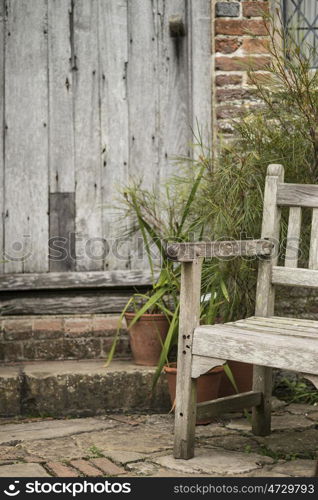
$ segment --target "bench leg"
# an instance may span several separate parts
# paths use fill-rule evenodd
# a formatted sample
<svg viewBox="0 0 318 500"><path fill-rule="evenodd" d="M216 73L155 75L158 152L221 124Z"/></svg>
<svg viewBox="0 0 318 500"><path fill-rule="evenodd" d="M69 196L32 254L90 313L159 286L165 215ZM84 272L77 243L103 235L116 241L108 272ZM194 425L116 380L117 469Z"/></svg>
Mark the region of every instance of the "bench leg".
<svg viewBox="0 0 318 500"><path fill-rule="evenodd" d="M196 420L196 379L192 379L189 377L183 377L183 373L178 369L177 379L177 388L179 386L179 390L177 389L175 416L174 454L174 458L186 459L191 459L194 455L195 428Z"/></svg>
<svg viewBox="0 0 318 500"><path fill-rule="evenodd" d="M262 392L262 402L259 406L253 407L252 420L252 430L255 435L264 436L271 434L271 405L272 383L272 368L268 368L263 366L254 366L253 377L253 391Z"/></svg>

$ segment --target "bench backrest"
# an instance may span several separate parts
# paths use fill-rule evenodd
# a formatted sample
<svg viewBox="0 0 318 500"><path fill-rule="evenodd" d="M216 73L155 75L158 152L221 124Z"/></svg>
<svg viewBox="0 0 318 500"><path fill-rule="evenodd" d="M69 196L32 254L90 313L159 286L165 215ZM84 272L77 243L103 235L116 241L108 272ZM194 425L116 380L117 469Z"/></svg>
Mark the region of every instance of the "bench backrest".
<svg viewBox="0 0 318 500"><path fill-rule="evenodd" d="M265 185L262 231L261 237L275 242L275 250L271 259L260 262L259 268L256 305L256 314L264 317L274 313L275 285L299 286L303 287L318 288L318 185L292 184L284 183L284 170L282 165L269 165ZM308 268L298 268L299 244L300 240L302 211L303 206L312 208L312 220L310 244ZM279 243L281 210L284 206L289 207L289 214L285 258L283 266L278 266Z"/></svg>

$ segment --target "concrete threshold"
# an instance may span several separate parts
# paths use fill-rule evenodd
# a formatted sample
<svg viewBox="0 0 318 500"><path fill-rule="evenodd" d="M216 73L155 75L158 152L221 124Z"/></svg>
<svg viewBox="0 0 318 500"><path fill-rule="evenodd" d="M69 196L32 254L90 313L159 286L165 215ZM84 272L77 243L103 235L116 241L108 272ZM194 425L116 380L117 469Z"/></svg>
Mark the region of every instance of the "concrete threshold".
<svg viewBox="0 0 318 500"><path fill-rule="evenodd" d="M0 367L0 416L52 416L56 417L69 416L93 416L115 411L141 412L146 411L160 412L169 410L170 405L165 377L160 378L155 391L151 394L151 388L155 367L146 367L136 365L130 361L120 361L114 360L106 369L102 360L64 360L62 361L41 361L5 364Z"/></svg>

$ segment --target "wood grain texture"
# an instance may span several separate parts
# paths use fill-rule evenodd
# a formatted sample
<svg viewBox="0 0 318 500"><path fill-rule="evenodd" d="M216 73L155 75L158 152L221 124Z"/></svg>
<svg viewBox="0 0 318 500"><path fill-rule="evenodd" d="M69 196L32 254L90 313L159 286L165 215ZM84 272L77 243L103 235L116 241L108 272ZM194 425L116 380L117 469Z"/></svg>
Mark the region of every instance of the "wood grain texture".
<svg viewBox="0 0 318 500"><path fill-rule="evenodd" d="M191 0L188 2L189 14L188 19L189 29L190 57L191 79L190 86L192 97L192 127L196 138L201 140L205 148L212 148L211 139L212 101L212 56L211 51L212 41L211 28L212 30L211 13L211 2L204 0ZM205 96L204 101L201 96ZM199 154L200 150L195 153Z"/></svg>
<svg viewBox="0 0 318 500"><path fill-rule="evenodd" d="M128 11L127 0L107 1L99 0L99 16L98 23L100 62L100 78L101 134L102 174L102 233L110 244L118 241L127 226L122 220L118 225L118 212L115 207L118 203L119 191L127 184L128 178L129 148L127 82L128 48ZM104 268L109 270L122 269L129 266L128 257L128 243L118 243L117 252L110 252L105 259Z"/></svg>
<svg viewBox="0 0 318 500"><path fill-rule="evenodd" d="M49 234L49 270L55 272L74 271L76 266L75 243L75 197L74 193L67 193L51 193L49 199L50 199Z"/></svg>
<svg viewBox="0 0 318 500"><path fill-rule="evenodd" d="M5 0L0 0L0 128L1 132L0 137L0 213L1 217L0 222L0 272L2 273L4 269L3 259L4 257L4 224L3 226L5 212L4 201L4 146L5 148L4 139L5 135L4 124L4 105L5 99L4 90L5 66L4 62L5 46Z"/></svg>
<svg viewBox="0 0 318 500"><path fill-rule="evenodd" d="M296 206L305 207L318 208L318 185L300 184L280 183L278 187L277 196L277 201L278 205L285 206Z"/></svg>
<svg viewBox="0 0 318 500"><path fill-rule="evenodd" d="M219 366L223 365L227 361L224 359L219 359L210 357L193 355L192 358L192 363L191 374L192 378L197 378L201 375L206 373L213 368Z"/></svg>
<svg viewBox="0 0 318 500"><path fill-rule="evenodd" d="M50 192L75 192L74 128L73 103L73 82L72 74L74 70L73 37L73 0L48 0L48 39L49 81L49 159L50 181Z"/></svg>
<svg viewBox="0 0 318 500"><path fill-rule="evenodd" d="M191 263L182 263L181 278L180 313L178 341L178 362L176 396L175 423L174 442L174 458L190 459L194 454L194 447L196 412L196 380L191 377L192 340L194 330L199 323L200 315L200 298L202 258Z"/></svg>
<svg viewBox="0 0 318 500"><path fill-rule="evenodd" d="M301 268L290 268L278 266L274 266L272 270L272 275L271 280L273 284L278 285L283 285L299 287L318 288L318 271L309 269Z"/></svg>
<svg viewBox="0 0 318 500"><path fill-rule="evenodd" d="M98 0L77 0L74 5L74 49L76 56L76 71L73 71L75 127L76 224L77 239L76 243L77 265L77 271L101 270L104 266L105 252L105 244L102 233L101 162L100 109L99 101L100 97L99 88L99 53L97 28L99 15L98 8Z"/></svg>
<svg viewBox="0 0 318 500"><path fill-rule="evenodd" d="M298 264L299 242L300 238L301 224L301 207L290 207L289 214L288 228L287 237L285 259L285 267L293 267L297 268Z"/></svg>
<svg viewBox="0 0 318 500"><path fill-rule="evenodd" d="M159 156L159 170L160 182L165 182L169 176L175 173L178 168L176 156L188 156L192 153L190 146L192 139L192 111L189 81L190 74L188 44L188 36L171 37L169 30L169 21L175 14L183 21L187 30L188 20L187 0L158 0L158 53L159 69L158 73L159 89L159 111L160 119L158 152Z"/></svg>
<svg viewBox="0 0 318 500"><path fill-rule="evenodd" d="M47 50L47 0L11 0L7 5L7 15L5 54L6 61L5 82L5 106L6 136L5 159L5 250L8 261L5 265L5 272L46 272L48 267L48 86L47 75L48 71Z"/></svg>
<svg viewBox="0 0 318 500"><path fill-rule="evenodd" d="M100 271L84 272L59 272L41 273L35 274L31 273L13 274L4 274L0 275L0 291L17 291L59 289L101 288L126 287L134 287L150 285L152 282L150 270L141 271L135 270L121 271L120 270L104 272Z"/></svg>
<svg viewBox="0 0 318 500"><path fill-rule="evenodd" d="M254 256L269 256L271 253L274 246L272 242L262 239L264 240L240 240L209 242L181 243L176 243L168 244L167 247L166 252L170 259L182 262L190 262L198 257L207 258L219 257Z"/></svg>
<svg viewBox="0 0 318 500"><path fill-rule="evenodd" d="M4 315L35 315L76 314L119 313L121 312L134 291L132 290L126 290L110 289L109 291L93 290L87 291L77 290L65 292L61 290L46 292L24 292L0 293L0 307Z"/></svg>
<svg viewBox="0 0 318 500"><path fill-rule="evenodd" d="M242 327L247 330L250 330L255 332L259 331L263 333L265 331L269 333L274 333L293 337L294 336L314 338L318 339L318 322L313 321L311 323L304 323L295 319L294 323L288 323L282 320L278 317L267 319L269 318L259 318L249 318L245 320L240 320L236 322L226 323L233 326Z"/></svg>
<svg viewBox="0 0 318 500"><path fill-rule="evenodd" d="M265 326L262 332L258 331L250 331L242 327L225 324L224 325L200 326L195 329L193 344L192 349L193 354L206 356L209 355L213 357L223 357L229 360L240 361L264 367L274 367L298 371L300 366L309 373L317 374L318 370L318 343L317 338L310 338L305 335L301 336L288 336L288 342L286 336L266 331Z"/></svg>
<svg viewBox="0 0 318 500"><path fill-rule="evenodd" d="M309 266L308 264L309 269L312 269L317 270L318 268L318 209L313 209L312 217L311 234L310 244L309 261Z"/></svg>
<svg viewBox="0 0 318 500"><path fill-rule="evenodd" d="M249 392L237 394L231 396L215 399L217 400L198 403L197 406L197 418L201 420L215 417L229 412L241 410L251 408L251 407L260 405L262 398L262 393L260 392L249 391Z"/></svg>

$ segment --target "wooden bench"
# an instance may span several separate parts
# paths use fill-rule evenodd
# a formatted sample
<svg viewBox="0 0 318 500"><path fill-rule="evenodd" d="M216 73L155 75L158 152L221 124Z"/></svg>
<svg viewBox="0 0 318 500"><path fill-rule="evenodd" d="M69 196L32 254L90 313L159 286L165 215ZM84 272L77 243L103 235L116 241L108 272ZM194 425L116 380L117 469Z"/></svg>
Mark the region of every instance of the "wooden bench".
<svg viewBox="0 0 318 500"><path fill-rule="evenodd" d="M191 243L170 244L167 248L168 256L182 263L179 336L178 343L178 367L175 418L174 458L190 459L194 454L194 444L196 416L203 418L215 416L228 411L252 407L252 430L255 435L269 435L271 428L272 367L300 372L318 387L318 321L278 317L274 316L275 285L296 286L318 288L318 185L301 185L284 183L284 168L280 165L269 165L267 173L265 188L261 240L253 240L233 242ZM237 256L244 255L256 256L259 260L255 316L230 323L199 326L200 305L201 266L203 258ZM252 363L254 367L252 391L208 402L196 404L196 378L214 367L222 364L229 360ZM308 269L297 268L301 220L301 207L313 207L310 253ZM277 265L278 261L281 206L289 206L289 223L284 267Z"/></svg>

